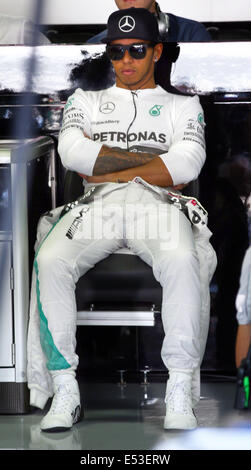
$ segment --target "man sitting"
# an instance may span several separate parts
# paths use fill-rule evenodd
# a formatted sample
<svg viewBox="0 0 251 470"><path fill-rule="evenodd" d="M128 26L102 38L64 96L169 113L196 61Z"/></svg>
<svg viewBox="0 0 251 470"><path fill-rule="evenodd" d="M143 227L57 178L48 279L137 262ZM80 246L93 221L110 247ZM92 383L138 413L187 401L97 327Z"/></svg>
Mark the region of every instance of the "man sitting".
<svg viewBox="0 0 251 470"><path fill-rule="evenodd" d="M86 194L75 204L66 207L60 217L56 217L52 229L42 232L43 218L40 225L39 246L35 256L29 333L28 356L29 386L31 390L31 404L43 408L49 396L54 395L51 408L40 424L43 431L54 431L71 428L80 417L80 395L75 377L78 361L75 349L76 318L75 285L79 278L97 263L122 247L127 247L152 267L154 275L163 287L162 318L165 335L161 355L170 375L167 383L165 429L191 429L197 426L197 421L193 411L195 401L192 391L193 373L199 369L207 335L208 309L203 317L202 291L208 292L209 281L215 266L214 253L208 241L211 234L206 226L202 209L194 199L190 201L190 213L178 190L198 177L205 160L204 123L203 113L198 97L181 96L168 93L154 82L154 68L162 53L156 18L147 9L133 8L114 12L108 19L107 53L113 65L117 83L110 88L96 92L79 89L69 98L65 108L58 149L64 166L81 174L85 180ZM195 245L196 239L192 226L201 220L203 255L199 255ZM201 327L204 316L206 326Z"/></svg>

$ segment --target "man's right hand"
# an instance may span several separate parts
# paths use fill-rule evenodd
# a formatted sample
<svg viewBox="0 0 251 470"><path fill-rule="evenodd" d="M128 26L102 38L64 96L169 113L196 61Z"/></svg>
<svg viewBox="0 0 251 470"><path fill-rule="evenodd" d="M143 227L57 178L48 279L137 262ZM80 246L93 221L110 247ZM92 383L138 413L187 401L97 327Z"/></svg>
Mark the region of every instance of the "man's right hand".
<svg viewBox="0 0 251 470"><path fill-rule="evenodd" d="M110 181L109 182L115 181L117 174L113 179L113 174L118 172L124 170L131 168L138 167L147 163L153 160L158 155L144 152L132 152L116 147L113 148L105 145L103 145L100 151L93 170L93 175L91 176L84 175L79 173L80 176L84 178L88 182L94 183ZM186 184L180 184L172 187L174 190L181 191L188 185ZM89 139L91 137L84 132L84 136Z"/></svg>

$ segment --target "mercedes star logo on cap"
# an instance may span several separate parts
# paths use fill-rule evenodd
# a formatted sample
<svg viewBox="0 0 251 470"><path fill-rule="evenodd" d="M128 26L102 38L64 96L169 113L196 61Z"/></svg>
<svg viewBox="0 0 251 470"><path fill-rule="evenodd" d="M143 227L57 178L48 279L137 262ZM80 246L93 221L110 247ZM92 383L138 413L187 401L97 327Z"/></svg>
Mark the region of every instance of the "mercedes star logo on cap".
<svg viewBox="0 0 251 470"><path fill-rule="evenodd" d="M135 27L135 21L133 17L129 16L125 16L121 18L119 22L119 29L123 32L131 32Z"/></svg>

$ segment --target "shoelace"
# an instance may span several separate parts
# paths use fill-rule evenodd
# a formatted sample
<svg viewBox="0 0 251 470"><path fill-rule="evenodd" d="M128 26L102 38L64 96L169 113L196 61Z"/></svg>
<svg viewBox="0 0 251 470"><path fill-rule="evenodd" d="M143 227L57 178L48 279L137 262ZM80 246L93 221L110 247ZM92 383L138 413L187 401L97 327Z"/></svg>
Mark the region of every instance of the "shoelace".
<svg viewBox="0 0 251 470"><path fill-rule="evenodd" d="M63 414L67 413L71 414L73 410L72 411L73 405L73 395L76 395L73 391L71 386L66 386L69 384L61 384L63 385L59 385L57 389L53 399L52 404L50 411L50 414Z"/></svg>

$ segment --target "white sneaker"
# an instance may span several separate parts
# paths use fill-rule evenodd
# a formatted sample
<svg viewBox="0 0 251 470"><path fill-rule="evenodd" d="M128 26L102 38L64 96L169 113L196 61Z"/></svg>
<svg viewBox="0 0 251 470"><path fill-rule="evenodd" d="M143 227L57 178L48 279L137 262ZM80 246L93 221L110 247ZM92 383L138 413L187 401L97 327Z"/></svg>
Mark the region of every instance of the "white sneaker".
<svg viewBox="0 0 251 470"><path fill-rule="evenodd" d="M195 429L197 426L197 421L192 408L192 396L191 391L192 371L169 370L169 378L167 382L166 395L165 399L166 405L166 414L164 422L164 429Z"/></svg>
<svg viewBox="0 0 251 470"><path fill-rule="evenodd" d="M68 430L76 423L81 419L81 413L80 396L79 389L77 381L73 378L70 382L64 383L60 383L54 384L54 395L51 407L49 411L42 420L40 426L42 431L51 432L59 432Z"/></svg>

